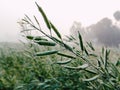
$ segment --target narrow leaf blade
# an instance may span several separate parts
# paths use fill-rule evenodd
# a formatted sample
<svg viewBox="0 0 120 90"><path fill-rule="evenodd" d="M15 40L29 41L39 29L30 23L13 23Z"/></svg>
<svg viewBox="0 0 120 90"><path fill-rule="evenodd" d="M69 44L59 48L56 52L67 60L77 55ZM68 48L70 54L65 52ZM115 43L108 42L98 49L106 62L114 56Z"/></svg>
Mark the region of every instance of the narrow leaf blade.
<svg viewBox="0 0 120 90"><path fill-rule="evenodd" d="M52 28L58 37L61 39L61 35L58 31L56 27L50 22Z"/></svg>
<svg viewBox="0 0 120 90"><path fill-rule="evenodd" d="M56 43L48 41L42 41L44 40L40 41L36 41L34 42L40 44L38 45L50 46L55 46L56 44Z"/></svg>
<svg viewBox="0 0 120 90"><path fill-rule="evenodd" d="M45 13L41 7L36 3L37 6L39 11L43 17L44 20L49 30L50 28L51 30L51 26L49 21Z"/></svg>
<svg viewBox="0 0 120 90"><path fill-rule="evenodd" d="M97 75L93 77L88 79L83 79L83 81L89 82L97 79L98 77L99 79L99 75Z"/></svg>
<svg viewBox="0 0 120 90"><path fill-rule="evenodd" d="M69 63L73 60L71 59L69 60L59 61L55 63L61 65Z"/></svg>
<svg viewBox="0 0 120 90"><path fill-rule="evenodd" d="M34 18L37 24L40 25L36 17L34 15Z"/></svg>
<svg viewBox="0 0 120 90"><path fill-rule="evenodd" d="M26 39L33 40L34 37L30 35L29 35L25 37L28 38Z"/></svg>
<svg viewBox="0 0 120 90"><path fill-rule="evenodd" d="M58 55L69 58L76 59L74 56L69 55L62 53L57 53Z"/></svg>
<svg viewBox="0 0 120 90"><path fill-rule="evenodd" d="M87 41L87 44L90 48L91 50L95 51L95 50L91 42L89 44Z"/></svg>
<svg viewBox="0 0 120 90"><path fill-rule="evenodd" d="M55 54L59 51L56 50L53 50L51 51L39 52L36 53L35 56L44 56L48 55Z"/></svg>
<svg viewBox="0 0 120 90"><path fill-rule="evenodd" d="M48 41L47 39L40 36L36 36L34 39L34 40L39 41L41 40Z"/></svg>
<svg viewBox="0 0 120 90"><path fill-rule="evenodd" d="M80 33L78 31L78 34L80 45L81 50L84 51L84 47L82 38Z"/></svg>
<svg viewBox="0 0 120 90"><path fill-rule="evenodd" d="M90 65L86 64L84 64L82 65L77 67L65 66L67 65L63 66L64 67L71 70L81 70L85 69Z"/></svg>

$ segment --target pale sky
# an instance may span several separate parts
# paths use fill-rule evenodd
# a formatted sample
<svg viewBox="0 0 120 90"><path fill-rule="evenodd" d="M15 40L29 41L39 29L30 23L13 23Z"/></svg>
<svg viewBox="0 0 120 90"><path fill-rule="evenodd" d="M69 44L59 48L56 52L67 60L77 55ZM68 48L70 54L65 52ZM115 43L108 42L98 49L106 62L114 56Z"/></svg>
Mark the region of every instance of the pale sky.
<svg viewBox="0 0 120 90"><path fill-rule="evenodd" d="M20 39L19 35L20 33L19 25L16 23L25 16L23 15L26 14L31 17L32 17L32 15L40 16L35 5L35 1L37 1L39 5L43 8L47 15L50 20L57 26L60 31L61 32L66 35L67 34L69 33L69 30L75 20L76 21L81 22L83 26L88 26L97 22L103 18L106 17L113 19L113 13L118 10L120 10L120 0L0 0L0 41L16 41ZM41 20L40 22L42 22Z"/></svg>

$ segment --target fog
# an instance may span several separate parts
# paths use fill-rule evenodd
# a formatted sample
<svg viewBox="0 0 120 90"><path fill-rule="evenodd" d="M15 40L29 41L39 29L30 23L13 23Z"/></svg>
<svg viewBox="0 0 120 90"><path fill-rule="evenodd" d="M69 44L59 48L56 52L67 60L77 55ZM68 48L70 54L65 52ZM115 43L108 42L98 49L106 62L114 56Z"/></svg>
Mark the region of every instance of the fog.
<svg viewBox="0 0 120 90"><path fill-rule="evenodd" d="M24 14L26 13L30 15L32 14L30 14L32 9L35 9L34 1L32 0L33 1L27 0L0 0L0 42L19 42L20 38L21 40L20 31L20 27L18 23L17 22L24 17ZM31 12L35 13L35 11L33 11ZM26 3L30 2L29 3L29 4Z"/></svg>
<svg viewBox="0 0 120 90"><path fill-rule="evenodd" d="M73 26L71 28L71 34L75 36L77 36L77 32L80 31L83 36L84 37L86 41L90 41L94 43L95 44L103 45L111 47L119 47L120 41L120 20L119 22L120 18L120 11L116 11L113 15L115 19L114 21L106 17L102 19L96 23L91 25L87 27L82 27L82 25L80 23L74 22Z"/></svg>
<svg viewBox="0 0 120 90"><path fill-rule="evenodd" d="M24 19L24 14L26 14L31 17L34 15L38 17L40 21L41 24L42 22L41 17L35 5L35 1L44 9L49 19L52 21L62 34L63 35L69 34L70 27L72 26L73 21L77 21L81 22L81 28L83 24L84 28L85 27L85 29L83 28L85 31L86 29L86 27L90 26L91 28L94 27L94 28L96 27L92 24L96 24L99 26L100 24L96 22L100 21L100 20L105 17L110 18L110 21L113 20L113 14L115 11L120 9L120 4L119 6L120 1L118 0L117 1L111 0L71 0L0 0L0 42L15 42L21 40L20 27L18 23L23 17ZM115 18L118 22L119 20L120 18L118 14L120 13L118 12L117 11L114 15ZM94 36L95 35L91 33L91 35L92 35ZM107 4L107 8L106 6ZM118 24L120 23L116 23Z"/></svg>

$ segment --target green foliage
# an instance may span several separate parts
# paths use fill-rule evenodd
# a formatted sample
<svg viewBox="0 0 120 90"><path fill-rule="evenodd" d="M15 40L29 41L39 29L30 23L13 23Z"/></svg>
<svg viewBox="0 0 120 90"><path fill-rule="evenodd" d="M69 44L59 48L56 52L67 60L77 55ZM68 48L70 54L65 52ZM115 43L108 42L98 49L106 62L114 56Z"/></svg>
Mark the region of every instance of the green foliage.
<svg viewBox="0 0 120 90"><path fill-rule="evenodd" d="M58 30L54 25L54 24L49 21L46 15L41 7L36 3L38 9L43 17L44 20L51 34L50 35L46 33L39 27L39 28L33 24L31 24L31 22L29 18L25 20L24 21L29 25L36 30L36 29L48 39L53 41L53 43L50 43L50 41L45 41L43 42L42 40L38 41L43 43L38 45L51 46L53 46L54 47L50 49L56 48L56 50L51 50L40 52L41 53L36 52L35 56L41 56L55 54L56 60L58 61L53 62L52 67L54 74L54 75L48 79L47 77L39 86L39 89L44 90L119 90L120 88L120 73L118 68L119 64L119 60L116 64L116 65L110 62L110 50L103 48L102 49L102 53L100 54L96 54L96 51L92 44L92 43L87 42L87 44L85 44L80 33L78 31L78 37L79 43L73 36L69 36L66 38L70 39L65 41L63 40L61 35L58 31ZM53 29L58 38L52 36L51 28ZM39 23L35 16L36 22L37 23L39 24ZM49 45L45 43L48 42L49 44ZM60 48L57 47L60 46ZM79 46L80 48L80 49L78 48ZM70 58L70 60L67 59ZM61 61L59 60L60 58L61 60ZM32 38L27 38L30 39ZM55 43L54 45L52 44ZM72 46L71 44L72 42ZM74 46L75 44L75 48Z"/></svg>
<svg viewBox="0 0 120 90"><path fill-rule="evenodd" d="M79 32L78 33L79 39L81 50L84 51L84 47L82 38Z"/></svg>
<svg viewBox="0 0 120 90"><path fill-rule="evenodd" d="M74 56L69 55L62 53L58 52L57 54L61 56L69 58L76 59Z"/></svg>
<svg viewBox="0 0 120 90"><path fill-rule="evenodd" d="M17 51L17 49L8 49L4 51L1 48L0 59L0 90L120 90L120 62L119 57L116 63L112 63L111 60L110 54L110 50L103 48L102 47L101 53L97 53L100 51L96 51L96 49L92 44L92 43L87 42L87 44L83 41L82 37L78 31L78 39L75 39L74 36L68 36L67 38L68 40L62 38L62 35L57 31L59 31L48 19L42 8L36 3L37 6L39 11L43 17L48 29L49 29L50 35L46 33L42 30L36 17L34 16L35 21L38 25L39 27L36 26L30 18L26 15L26 19L23 19L23 24L26 24L28 30L27 31L29 34L29 30L36 30L40 32L40 36L35 36L31 34L26 35L25 38L26 37L28 41L27 45L25 42L23 50L21 52L21 49ZM57 37L52 36L52 34L51 30L53 30L55 33ZM22 31L26 32L26 29Z"/></svg>
<svg viewBox="0 0 120 90"><path fill-rule="evenodd" d="M38 45L50 46L55 46L56 44L56 43L48 41L44 41L40 40L41 41L36 41L34 42L40 44Z"/></svg>
<svg viewBox="0 0 120 90"><path fill-rule="evenodd" d="M43 56L48 55L55 54L59 51L55 50L53 50L51 51L39 52L36 53L35 56Z"/></svg>
<svg viewBox="0 0 120 90"><path fill-rule="evenodd" d="M58 31L56 27L50 22L52 28L56 34L60 39L62 39L61 36L61 35Z"/></svg>
<svg viewBox="0 0 120 90"><path fill-rule="evenodd" d="M46 24L49 29L51 29L51 26L49 21L45 13L40 6L36 3L37 6L39 11L43 17ZM36 18L37 24L38 22Z"/></svg>

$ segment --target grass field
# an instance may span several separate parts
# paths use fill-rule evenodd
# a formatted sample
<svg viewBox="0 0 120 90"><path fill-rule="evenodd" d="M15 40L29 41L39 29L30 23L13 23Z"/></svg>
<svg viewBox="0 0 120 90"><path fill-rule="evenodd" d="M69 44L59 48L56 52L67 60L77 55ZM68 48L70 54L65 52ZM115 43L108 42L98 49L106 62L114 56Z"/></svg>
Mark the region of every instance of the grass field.
<svg viewBox="0 0 120 90"><path fill-rule="evenodd" d="M96 80L85 81L82 79L93 77L94 75L93 68L91 67L84 70L74 69L73 69L69 67L65 67L67 64L67 66L76 67L80 65L83 65L85 62L78 58L71 61L69 60L72 58L62 57L55 54L47 56L37 57L36 58L33 54L38 51L50 50L52 48L41 46L39 46L35 44L31 46L32 45L26 44L16 44L16 46L14 42L14 46L10 43L11 44L7 43L7 45L3 44L3 46L1 43L0 54L0 90L119 90L120 85L120 81L116 82L115 81L116 79L120 80L120 73L116 72L115 80L112 78L115 83L115 84L112 82L113 85L118 85L117 89L112 88L111 84L106 85L107 87L105 88L103 83L101 79L99 78L94 79ZM114 69L120 70L120 65L119 63L116 67L116 63L117 61L120 57L118 50L116 53L113 49L113 51L111 51L110 58L114 64L115 68ZM99 83L101 86L98 87ZM19 47L18 48L19 45L23 45ZM92 57L93 59L94 61L94 57ZM91 58L90 56L89 60ZM113 70L112 73L114 72L115 73ZM111 68L110 71L111 73ZM94 88L96 87L97 89ZM115 59L115 63L114 61Z"/></svg>

